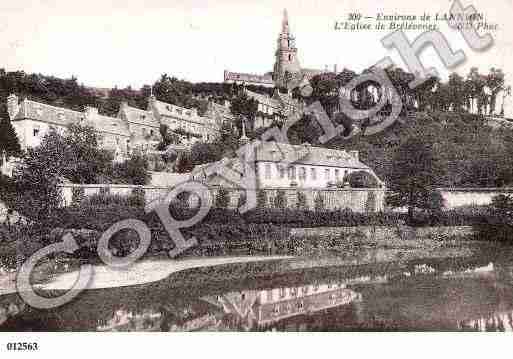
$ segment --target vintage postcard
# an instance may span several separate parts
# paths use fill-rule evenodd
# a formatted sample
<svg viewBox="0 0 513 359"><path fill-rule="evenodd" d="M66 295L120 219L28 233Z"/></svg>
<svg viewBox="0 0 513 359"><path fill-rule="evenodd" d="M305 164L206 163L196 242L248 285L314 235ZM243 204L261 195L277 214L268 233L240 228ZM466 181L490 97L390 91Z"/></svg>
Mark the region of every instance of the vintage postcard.
<svg viewBox="0 0 513 359"><path fill-rule="evenodd" d="M179 1L22 0L1 3L0 84L0 333L0 353L39 352L44 338L24 333L59 332L390 332L513 332L513 2L506 0L435 0L427 3L403 0L284 1Z"/></svg>

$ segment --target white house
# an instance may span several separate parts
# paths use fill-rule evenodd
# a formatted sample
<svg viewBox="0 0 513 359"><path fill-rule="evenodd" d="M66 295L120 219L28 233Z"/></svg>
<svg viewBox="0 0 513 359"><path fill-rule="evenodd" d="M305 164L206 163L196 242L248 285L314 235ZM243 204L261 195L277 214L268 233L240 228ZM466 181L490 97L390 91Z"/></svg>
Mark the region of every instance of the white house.
<svg viewBox="0 0 513 359"><path fill-rule="evenodd" d="M383 183L371 168L359 161L358 151L348 151L301 145L297 146L274 142L259 142L255 149L253 161L243 164L240 159L225 160L234 170L242 175L248 171L247 166L254 167L257 187L264 189L292 188L317 190L331 188L344 184L350 174L357 171L363 171L374 177L379 185L383 187ZM217 175L206 176L205 169L209 164L196 167L191 174L194 179L204 181L211 185L234 186L229 181Z"/></svg>

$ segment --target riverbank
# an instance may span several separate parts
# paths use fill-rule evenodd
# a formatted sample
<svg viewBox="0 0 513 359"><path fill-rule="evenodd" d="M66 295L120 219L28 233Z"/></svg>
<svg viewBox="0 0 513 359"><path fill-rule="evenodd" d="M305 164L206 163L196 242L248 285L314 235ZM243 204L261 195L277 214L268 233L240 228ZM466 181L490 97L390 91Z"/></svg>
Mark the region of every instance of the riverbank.
<svg viewBox="0 0 513 359"><path fill-rule="evenodd" d="M242 256L222 257L188 257L178 260L166 258L146 258L123 270L108 267L104 265L94 265L94 275L87 289L95 289L131 286L161 281L173 274L201 268L208 278L209 269L217 273L214 267L222 268L234 264L241 265L251 263L269 263L256 271L266 276L269 268L282 270L287 272L313 268L345 266L387 265L392 263L406 267L409 262L437 261L448 260L454 261L465 260L476 256L487 258L504 250L505 246L497 243L455 238L443 241L428 238L404 240L397 238L387 239L383 238L365 239L360 236L344 237L344 241L329 250L308 250L309 255ZM48 273L44 283L35 284L37 288L48 290L67 290L75 283L78 273L75 269L65 273ZM16 292L15 283L15 273L9 273L0 279L0 296ZM322 236L335 231L346 231L347 229L324 228L322 233L315 229L316 236ZM309 229L295 230L294 235L308 236L313 234ZM241 276L253 274L239 268L233 270ZM513 252L513 246L506 246L509 251Z"/></svg>
<svg viewBox="0 0 513 359"><path fill-rule="evenodd" d="M247 263L266 261L284 260L292 257L282 256L256 256L252 257L235 257L213 258L190 258L179 260L166 259L156 260L147 260L138 262L125 269L120 269L109 267L105 265L93 265L93 275L87 289L98 289L130 286L155 282L163 279L174 273L191 269L217 266L221 265ZM73 271L66 273L56 274L50 277L48 283L38 284L34 285L37 289L48 290L68 290L75 282L78 276L78 271ZM13 273L0 278L0 295L10 294L16 292L15 281L15 274Z"/></svg>

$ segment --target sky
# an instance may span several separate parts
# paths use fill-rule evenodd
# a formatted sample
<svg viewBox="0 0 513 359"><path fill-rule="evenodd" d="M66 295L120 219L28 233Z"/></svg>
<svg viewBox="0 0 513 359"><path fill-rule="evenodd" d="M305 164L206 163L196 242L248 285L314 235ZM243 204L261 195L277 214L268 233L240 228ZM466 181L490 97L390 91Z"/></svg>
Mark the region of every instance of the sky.
<svg viewBox="0 0 513 359"><path fill-rule="evenodd" d="M349 12L359 12L363 15L375 17L377 13L422 15L425 11L431 14L448 12L451 4L450 0L433 0L428 3L411 0L284 0L227 0L207 1L147 0L143 1L119 0L16 0L0 4L0 52L4 68L64 77L76 76L84 85L100 87L140 87L154 82L164 73L194 82L205 81L222 82L224 70L261 74L272 70L277 37L280 31L283 8L288 8L291 32L296 36L300 62L305 68L345 67L359 71L378 62L385 56L390 56L398 66L405 67L397 52L383 47L380 41L389 31L334 31L335 21L345 20ZM441 30L447 37L454 50L463 49L467 58L466 63L452 70L466 75L470 67L477 66L483 73L492 67L502 68L506 73L508 82L513 85L513 0L462 0L463 6L474 5L479 12L483 12L489 22L498 24L500 29L491 33L495 42L491 49L479 54L468 47L460 34L443 26ZM425 63L438 69L444 79L449 73L437 58L433 50L428 48L421 57ZM420 33L411 31L406 33L411 40Z"/></svg>

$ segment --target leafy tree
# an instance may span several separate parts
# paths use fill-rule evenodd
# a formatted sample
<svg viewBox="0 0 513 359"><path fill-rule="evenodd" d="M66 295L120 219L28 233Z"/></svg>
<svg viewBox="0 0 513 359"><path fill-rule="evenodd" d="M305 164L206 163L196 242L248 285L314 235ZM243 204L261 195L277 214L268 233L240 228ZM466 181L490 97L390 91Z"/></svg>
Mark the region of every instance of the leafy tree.
<svg viewBox="0 0 513 359"><path fill-rule="evenodd" d="M230 200L230 195L229 191L225 188L224 187L220 187L216 195L216 207L219 208L226 208L229 206Z"/></svg>
<svg viewBox="0 0 513 359"><path fill-rule="evenodd" d="M145 156L136 153L132 155L129 159L123 162L119 163L114 163L112 166L112 172L111 181L115 183L121 183L135 185L144 185L148 184L151 179L151 175L148 170L149 170L149 164L147 159Z"/></svg>
<svg viewBox="0 0 513 359"><path fill-rule="evenodd" d="M325 202L322 193L317 193L317 194L314 199L314 204L316 212L317 211L321 211L325 210Z"/></svg>
<svg viewBox="0 0 513 359"><path fill-rule="evenodd" d="M303 210L307 209L307 200L306 195L302 192L298 192L297 195L297 209L301 209Z"/></svg>
<svg viewBox="0 0 513 359"><path fill-rule="evenodd" d="M255 99L249 98L246 94L242 92L235 97L231 102L231 112L235 115L238 120L236 124L240 134L242 131L242 121L246 120L253 124L258 110L258 103ZM248 127L246 122L246 124L246 130Z"/></svg>
<svg viewBox="0 0 513 359"><path fill-rule="evenodd" d="M196 142L193 146L191 150L191 156L192 162L195 166L197 165L214 162L221 160L223 157L222 150L224 149L217 143L210 143Z"/></svg>
<svg viewBox="0 0 513 359"><path fill-rule="evenodd" d="M184 173L192 171L194 167L194 165L192 161L192 157L191 152L181 152L178 156L178 157L175 164L175 171L178 173Z"/></svg>
<svg viewBox="0 0 513 359"><path fill-rule="evenodd" d="M15 157L21 155L21 150L19 142L15 131L10 121L9 116L4 105L0 107L0 165L4 155L7 159L12 156Z"/></svg>
<svg viewBox="0 0 513 359"><path fill-rule="evenodd" d="M395 152L393 160L388 184L390 191L387 197L387 204L393 207L407 207L408 211L408 219L412 222L415 209L432 209L431 193L439 178L439 172L437 172L437 164L429 144L420 137L410 137L403 142Z"/></svg>
<svg viewBox="0 0 513 359"><path fill-rule="evenodd" d="M287 208L287 200L286 193L282 190L278 190L274 199L274 207L282 209Z"/></svg>
<svg viewBox="0 0 513 359"><path fill-rule="evenodd" d="M368 172L364 171L355 171L357 172L352 172L348 177L348 183L349 181L351 187L354 188L376 188L378 185L377 181L374 176L370 175Z"/></svg>
<svg viewBox="0 0 513 359"><path fill-rule="evenodd" d="M15 206L18 211L28 217L41 221L49 217L54 209L59 205L61 198L57 186L65 180L77 183L97 183L100 176L105 176L109 171L113 155L106 151L98 149L96 133L91 127L76 125L71 125L63 136L54 130L49 131L42 140L40 146L28 149L23 158L21 166L15 175L15 180L17 196Z"/></svg>
<svg viewBox="0 0 513 359"><path fill-rule="evenodd" d="M64 162L62 168L64 177L74 183L80 183L85 184L98 183L99 176L104 175L109 170L113 158L112 153L99 147L98 140L98 136L93 127L73 124L69 126L62 140L66 149L64 153L56 153L56 156L60 156Z"/></svg>
<svg viewBox="0 0 513 359"><path fill-rule="evenodd" d="M256 196L257 198L257 207L262 208L266 207L268 202L267 193L265 190L257 190Z"/></svg>
<svg viewBox="0 0 513 359"><path fill-rule="evenodd" d="M160 151L162 151L166 150L169 145L174 144L180 144L180 139L179 135L169 130L169 127L165 124L161 124L160 127L161 141L156 148Z"/></svg>
<svg viewBox="0 0 513 359"><path fill-rule="evenodd" d="M492 115L495 110L496 105L497 95L504 89L505 79L505 75L501 69L491 68L489 73L486 78L486 84L491 91L490 98L490 107L489 114Z"/></svg>

